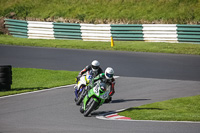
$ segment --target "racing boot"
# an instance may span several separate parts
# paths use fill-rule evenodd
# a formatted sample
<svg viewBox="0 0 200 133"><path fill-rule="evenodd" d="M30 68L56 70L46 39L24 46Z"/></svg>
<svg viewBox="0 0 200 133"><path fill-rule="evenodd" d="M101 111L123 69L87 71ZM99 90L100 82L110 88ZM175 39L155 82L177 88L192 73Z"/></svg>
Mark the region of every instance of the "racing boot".
<svg viewBox="0 0 200 133"><path fill-rule="evenodd" d="M104 103L111 103L112 101L112 97L110 97L106 99Z"/></svg>

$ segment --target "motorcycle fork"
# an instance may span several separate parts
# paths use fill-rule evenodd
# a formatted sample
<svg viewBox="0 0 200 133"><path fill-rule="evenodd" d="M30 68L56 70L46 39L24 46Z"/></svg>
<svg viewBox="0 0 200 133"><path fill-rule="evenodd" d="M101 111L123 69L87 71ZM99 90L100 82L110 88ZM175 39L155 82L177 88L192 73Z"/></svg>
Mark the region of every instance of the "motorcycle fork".
<svg viewBox="0 0 200 133"><path fill-rule="evenodd" d="M78 92L82 92L83 91L83 87L82 85L78 91L77 87L74 92L76 97L77 99L78 97Z"/></svg>
<svg viewBox="0 0 200 133"><path fill-rule="evenodd" d="M74 92L76 97L77 99L78 97L78 92L77 87Z"/></svg>

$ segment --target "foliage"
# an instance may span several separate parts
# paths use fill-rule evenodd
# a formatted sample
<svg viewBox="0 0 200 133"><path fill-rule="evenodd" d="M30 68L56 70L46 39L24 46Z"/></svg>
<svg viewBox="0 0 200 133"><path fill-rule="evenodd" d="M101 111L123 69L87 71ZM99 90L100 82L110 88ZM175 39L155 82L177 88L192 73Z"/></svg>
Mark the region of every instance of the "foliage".
<svg viewBox="0 0 200 133"><path fill-rule="evenodd" d="M200 20L200 0L80 0L33 0L35 1L29 0L0 0L0 16L7 16L10 12L15 12L17 18L22 18L26 19L31 18L39 18L45 20L49 18L55 21L59 18L70 19L76 19L81 22L85 22L90 23L88 22L105 23L144 23L175 23L179 24L190 23L198 23Z"/></svg>

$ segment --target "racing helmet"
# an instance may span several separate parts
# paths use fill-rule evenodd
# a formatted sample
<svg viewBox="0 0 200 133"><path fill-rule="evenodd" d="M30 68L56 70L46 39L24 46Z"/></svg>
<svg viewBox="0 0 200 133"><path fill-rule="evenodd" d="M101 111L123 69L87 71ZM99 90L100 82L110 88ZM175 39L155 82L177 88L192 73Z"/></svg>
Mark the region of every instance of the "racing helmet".
<svg viewBox="0 0 200 133"><path fill-rule="evenodd" d="M114 74L114 72L113 68L109 67L107 67L105 71L105 75L106 79L112 79Z"/></svg>
<svg viewBox="0 0 200 133"><path fill-rule="evenodd" d="M92 69L93 71L97 71L99 68L100 64L97 60L93 60L95 61L92 61L91 66L92 64Z"/></svg>

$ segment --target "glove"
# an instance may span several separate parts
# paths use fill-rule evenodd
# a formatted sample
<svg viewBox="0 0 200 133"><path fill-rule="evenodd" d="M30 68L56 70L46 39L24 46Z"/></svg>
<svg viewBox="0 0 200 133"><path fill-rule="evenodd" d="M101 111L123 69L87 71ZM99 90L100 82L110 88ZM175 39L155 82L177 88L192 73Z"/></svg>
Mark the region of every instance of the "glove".
<svg viewBox="0 0 200 133"><path fill-rule="evenodd" d="M76 82L77 84L78 82L80 79L80 77L83 75L78 75L75 80Z"/></svg>

